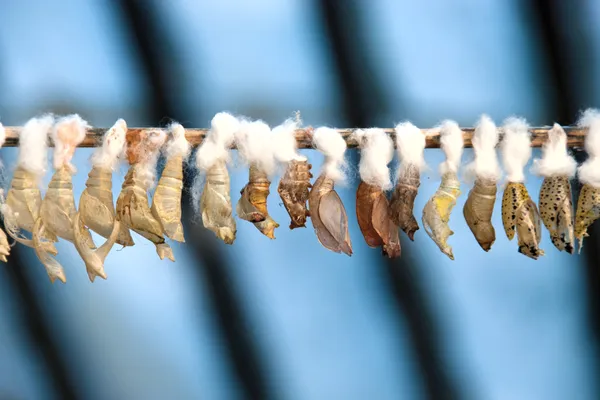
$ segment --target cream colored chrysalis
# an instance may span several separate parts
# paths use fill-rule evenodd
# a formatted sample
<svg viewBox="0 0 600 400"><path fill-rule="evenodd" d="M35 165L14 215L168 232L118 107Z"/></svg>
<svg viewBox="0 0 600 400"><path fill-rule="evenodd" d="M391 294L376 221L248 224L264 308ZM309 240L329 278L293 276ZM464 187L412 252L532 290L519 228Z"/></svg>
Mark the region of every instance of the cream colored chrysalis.
<svg viewBox="0 0 600 400"><path fill-rule="evenodd" d="M165 257L175 262L172 250L165 240L162 226L152 213L149 205L148 192L155 185L156 168L159 152L166 139L166 134L162 129L136 130L129 129L126 135L127 148L126 153L130 167L125 177L121 192L117 200L116 209L116 220L155 244L157 254L162 261Z"/></svg>
<svg viewBox="0 0 600 400"><path fill-rule="evenodd" d="M10 246L5 232L0 228L0 260L7 263L7 258L10 253ZM0 122L0 148L2 147L5 141L6 134L5 129ZM4 200L4 193L3 189L0 189L0 200L3 204ZM0 168L4 169L4 166L0 162ZM5 182L1 182L2 184Z"/></svg>
<svg viewBox="0 0 600 400"><path fill-rule="evenodd" d="M153 215L161 224L163 228L163 232L171 239L180 242L185 242L181 217L182 213L181 206L181 201L183 185L183 166L190 154L191 147L185 136L185 130L181 124L174 123L169 126L170 137L165 147L164 152L166 156L166 163L154 193L151 210Z"/></svg>
<svg viewBox="0 0 600 400"><path fill-rule="evenodd" d="M441 147L446 156L446 160L440 166L440 172L442 176L440 185L436 192L429 200L426 204L423 210L422 222L425 230L438 246L443 253L447 255L450 259L454 260L452 248L447 242L449 237L453 232L448 225L451 212L460 193L460 184L457 174L463 150L463 134L457 123L453 121L444 121L440 128L440 137Z"/></svg>
<svg viewBox="0 0 600 400"><path fill-rule="evenodd" d="M35 248L33 240L25 237L21 231L33 232L35 223L38 218L42 198L39 185L47 170L47 156L48 134L54 123L54 118L51 114L29 119L19 134L19 150L17 164L6 199L1 208L7 233L14 240L29 247ZM46 232L44 236L45 240L41 244L45 252L56 255L57 251L53 243L58 240L56 236L50 232Z"/></svg>
<svg viewBox="0 0 600 400"><path fill-rule="evenodd" d="M558 124L554 124L553 128L548 132L548 138L542 148L542 158L534 160L532 171L536 174L544 177L539 196L539 211L543 222L550 233L552 242L557 249L573 254L575 246L573 216L574 216L572 200L570 179L575 175L577 164L573 157L568 154L567 147L567 136L563 128Z"/></svg>
<svg viewBox="0 0 600 400"><path fill-rule="evenodd" d="M475 183L469 194L463 209L465 219L476 240L484 251L489 251L496 239L495 230L491 222L497 191L497 183L501 175L496 153L496 147L499 138L499 134L496 125L487 115L482 115L476 127L472 141L475 155L475 160L465 168L469 174L475 175Z"/></svg>
<svg viewBox="0 0 600 400"><path fill-rule="evenodd" d="M541 236L541 223L537 206L530 197L523 182L525 178L523 170L531 155L531 142L527 124L524 119L511 117L504 122L504 137L501 143L501 150L508 183L503 193L502 208L502 219L505 232L509 240L513 239L516 231L518 238L518 251L523 254L533 259L537 259L545 253L539 247Z"/></svg>
<svg viewBox="0 0 600 400"><path fill-rule="evenodd" d="M233 213L230 194L230 180L227 165L230 161L229 149L234 141L234 134L239 127L239 119L228 113L222 112L215 115L211 122L211 128L196 154L196 164L201 174L205 175L205 181L202 190L200 183L194 185L193 198L194 206L201 214L204 227L214 232L216 236L227 244L233 244L236 234L236 224L232 214Z"/></svg>
<svg viewBox="0 0 600 400"><path fill-rule="evenodd" d="M96 150L91 158L92 168L88 175L86 186L79 200L79 212L74 216L73 226L75 234L75 245L86 266L89 278L92 283L97 275L106 280L106 274L104 270L104 261L115 242L124 246L130 246L134 244L128 228L117 221L113 198L112 185L112 175L123 155L125 147L125 137L127 130L127 125L123 119L119 119L104 135L101 147ZM84 231L85 226L107 239L104 244L94 251L85 246Z"/></svg>
<svg viewBox="0 0 600 400"><path fill-rule="evenodd" d="M52 137L55 146L54 151L53 164L55 171L50 182L44 198L41 203L39 216L34 225L33 238L36 254L45 267L51 282L54 282L57 278L65 284L66 278L63 267L47 252L42 247L41 239L46 232L74 243L75 239L74 220L76 212L73 190L72 175L76 173L76 168L70 163L76 148L85 138L88 123L75 114L61 118L57 121L52 130ZM95 247L88 229L79 230L79 241L89 249L94 249Z"/></svg>
<svg viewBox="0 0 600 400"><path fill-rule="evenodd" d="M578 178L583 185L580 192L577 207L575 219L575 227L574 231L575 237L579 242L579 253L583 245L583 241L585 237L589 236L588 231L589 227L600 217L600 111L593 109L588 109L583 113L578 122L578 126L588 128L588 132L585 140L585 149L588 155L588 159L578 168Z"/></svg>

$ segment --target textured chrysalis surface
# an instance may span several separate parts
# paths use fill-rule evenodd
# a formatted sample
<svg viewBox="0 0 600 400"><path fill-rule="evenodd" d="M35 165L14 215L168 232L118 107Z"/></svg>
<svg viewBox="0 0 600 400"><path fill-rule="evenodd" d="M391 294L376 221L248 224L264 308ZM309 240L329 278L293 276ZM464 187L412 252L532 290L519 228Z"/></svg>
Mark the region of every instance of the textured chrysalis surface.
<svg viewBox="0 0 600 400"><path fill-rule="evenodd" d="M312 223L317 237L320 243L326 248L337 253L343 252L348 255L352 255L352 248L348 230L348 222L346 210L339 196L334 189L334 181L322 174L315 182L309 194L309 207Z"/></svg>
<svg viewBox="0 0 600 400"><path fill-rule="evenodd" d="M279 183L278 192L291 219L290 229L305 227L306 221L308 216L307 203L309 196L309 190L312 186L310 182L312 175L310 171L312 166L305 160L300 161L292 160L288 164L285 172Z"/></svg>

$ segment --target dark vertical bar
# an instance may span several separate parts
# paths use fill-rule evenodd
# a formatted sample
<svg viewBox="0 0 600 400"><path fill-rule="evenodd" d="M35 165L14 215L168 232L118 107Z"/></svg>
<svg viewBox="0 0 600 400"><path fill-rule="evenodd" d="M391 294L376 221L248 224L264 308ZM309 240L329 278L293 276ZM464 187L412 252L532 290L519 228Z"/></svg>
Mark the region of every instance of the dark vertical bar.
<svg viewBox="0 0 600 400"><path fill-rule="evenodd" d="M227 264L218 248L215 238L200 226L192 224L193 216L189 193L184 191L182 203L184 215L183 221L187 239L187 249L192 251L203 271L198 271L198 290L207 290L221 336L226 345L225 350L245 398L256 399L267 399L272 397L268 384L266 368L252 333L251 322L244 312L242 305ZM173 87L177 86L177 78L175 57L171 57L175 42L169 40L169 33L161 29L162 23L152 2L145 2L137 0L120 0L119 2L140 59L140 65L152 90L149 101L150 117L157 120L168 116L180 121L193 119L182 112L185 102L176 102L168 95ZM186 171L186 187L189 187L192 180L190 173ZM206 283L203 287L202 275Z"/></svg>
<svg viewBox="0 0 600 400"><path fill-rule="evenodd" d="M1 267L6 268L9 284L16 296L14 302L18 305L20 321L23 325L25 334L30 347L38 351L41 357L37 360L43 365L45 374L49 379L55 390L56 398L67 399L77 399L75 379L68 367L67 358L61 353L57 341L52 333L49 318L46 314L39 295L35 291L35 286L30 275L24 270L30 267L31 255L27 256L23 253L30 251L20 245L11 247L11 252L7 264Z"/></svg>
<svg viewBox="0 0 600 400"><path fill-rule="evenodd" d="M49 397L54 397L64 399L76 399L76 380L68 367L68 360L60 350L58 342L53 335L50 321L44 310L43 302L35 291L35 285L31 276L25 270L31 267L30 263L34 258L30 250L21 245L11 247L7 264L0 263L0 268L5 269L11 291L14 296L12 300L18 311L17 317L21 325L30 350L37 356L36 361L42 368L43 373L54 389L55 393L48 393ZM0 95L5 95L6 91L0 90ZM3 220L0 226L5 232Z"/></svg>
<svg viewBox="0 0 600 400"><path fill-rule="evenodd" d="M338 85L344 104L344 115L349 125L363 127L377 124L377 117L386 114L389 108L375 71L364 51L368 47L360 17L360 5L368 6L368 2L359 3L355 0L341 2L334 0L323 0L316 3L322 18L323 28L329 40L331 59L338 74ZM411 343L415 354L417 367L421 373L426 394L430 398L459 398L459 389L444 366L438 325L420 282L422 278L414 262L409 262L406 253L400 260L388 261L379 256L372 262L383 264L384 280L388 282L399 313L402 313L407 323Z"/></svg>
<svg viewBox="0 0 600 400"><path fill-rule="evenodd" d="M556 0L531 0L526 8L527 16L526 26L538 27L538 31L533 33L540 42L542 65L548 75L548 86L553 88L553 96L546 98L549 117L562 124L572 124L577 118L579 111L587 107L592 97L590 82L597 78L593 70L595 64L590 40L580 26L584 18L584 1L563 2ZM597 224L590 229L591 236L587 238L583 253L585 257L585 275L587 286L587 303L590 325L596 341L600 340L600 270L598 266L600 258L600 228ZM584 161L587 155L582 151L577 151L575 155L578 162ZM574 199L578 197L580 185L578 182L575 186Z"/></svg>

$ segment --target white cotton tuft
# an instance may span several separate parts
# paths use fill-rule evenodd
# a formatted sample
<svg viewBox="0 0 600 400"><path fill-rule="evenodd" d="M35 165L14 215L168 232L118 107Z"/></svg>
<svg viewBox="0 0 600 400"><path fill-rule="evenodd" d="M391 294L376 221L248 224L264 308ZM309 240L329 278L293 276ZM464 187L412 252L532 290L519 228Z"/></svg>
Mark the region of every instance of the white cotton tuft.
<svg viewBox="0 0 600 400"><path fill-rule="evenodd" d="M425 169L424 155L424 151L426 144L426 137L419 128L409 122L403 122L395 126L396 138L396 143L397 151L402 167L409 165L415 165L421 170Z"/></svg>
<svg viewBox="0 0 600 400"><path fill-rule="evenodd" d="M596 188L600 188L600 111L595 109L589 109L583 112L577 124L580 127L588 128L588 132L585 141L585 149L588 155L588 159L578 168L578 176L580 181L584 184L589 184Z"/></svg>
<svg viewBox="0 0 600 400"><path fill-rule="evenodd" d="M171 138L167 144L165 149L165 153L168 158L182 156L185 160L189 155L191 151L191 146L186 138L185 133L185 129L181 124L177 123L171 123L168 128Z"/></svg>
<svg viewBox="0 0 600 400"><path fill-rule="evenodd" d="M555 123L553 127L548 133L548 140L543 144L542 151L542 159L534 159L532 170L535 174L545 177L558 176L565 176L572 177L575 173L577 166L575 159L568 154L567 145L567 136L564 130L559 124Z"/></svg>
<svg viewBox="0 0 600 400"><path fill-rule="evenodd" d="M287 163L293 160L298 161L304 161L308 158L297 153L297 144L295 136L295 132L298 128L299 122L293 119L288 119L282 124L272 129L272 141L274 149L274 155L277 160L282 163Z"/></svg>
<svg viewBox="0 0 600 400"><path fill-rule="evenodd" d="M360 150L360 156L359 171L361 179L365 183L379 187L384 190L391 189L392 185L388 164L393 160L394 151L392 139L387 135L383 129L377 128L371 128L369 129L359 129L354 131L352 135L359 144Z"/></svg>
<svg viewBox="0 0 600 400"><path fill-rule="evenodd" d="M65 166L69 167L73 173L76 169L70 162L74 154L75 149L85 138L86 134L86 130L90 125L77 114L67 116L63 117L57 120L52 131L52 138L54 142L54 152L53 165L55 169L59 169Z"/></svg>
<svg viewBox="0 0 600 400"><path fill-rule="evenodd" d="M240 128L240 121L230 113L222 112L215 115L211 122L211 128L198 150L196 154L196 165L202 171L206 171L212 167L216 161L221 160L230 161L229 149L234 142L235 132Z"/></svg>
<svg viewBox="0 0 600 400"><path fill-rule="evenodd" d="M242 160L246 164L255 166L259 170L270 176L274 173L276 165L274 155L274 148L272 140L271 129L267 124L260 120L252 121L242 120L240 127L235 133L235 138L238 150Z"/></svg>
<svg viewBox="0 0 600 400"><path fill-rule="evenodd" d="M105 134L103 138L102 146L95 151L91 158L92 165L96 167L107 168L114 170L123 154L126 147L125 145L126 141L127 125L125 120L119 119Z"/></svg>
<svg viewBox="0 0 600 400"><path fill-rule="evenodd" d="M459 168L464 146L463 133L459 126L456 122L449 120L442 122L440 129L440 138L441 148L444 152L446 156L446 160L440 165L440 173L443 175L449 172L457 173Z"/></svg>
<svg viewBox="0 0 600 400"><path fill-rule="evenodd" d="M17 162L18 166L40 178L46 173L48 160L47 157L48 135L54 123L54 116L48 114L39 117L35 117L29 120L25 125L19 135L19 153Z"/></svg>
<svg viewBox="0 0 600 400"><path fill-rule="evenodd" d="M150 189L154 187L156 183L156 166L160 154L160 150L166 140L167 136L165 131L161 129L154 129L147 132L147 136L145 140L141 145L144 146L144 150L146 151L145 156L137 165L137 171L139 174L139 178L143 180L145 189Z"/></svg>
<svg viewBox="0 0 600 400"><path fill-rule="evenodd" d="M0 148L4 145L6 138L6 131L1 122L0 125Z"/></svg>
<svg viewBox="0 0 600 400"><path fill-rule="evenodd" d="M529 126L524 118L511 117L505 120L503 128L504 132L504 137L501 143L501 148L504 167L506 171L508 181L516 183L524 182L525 178L523 171L532 154L530 134L528 130Z"/></svg>
<svg viewBox="0 0 600 400"><path fill-rule="evenodd" d="M499 134L496 126L490 117L484 114L480 119L476 125L472 141L475 155L474 161L465 168L469 174L484 179L488 179L494 181L499 181L501 174L501 170L498 161L496 150L496 146L499 140Z"/></svg>
<svg viewBox="0 0 600 400"><path fill-rule="evenodd" d="M344 157L347 146L346 142L338 131L334 129L326 127L321 127L316 129L313 135L313 143L317 149L325 155L325 161L322 170L324 173L336 183L340 183L344 182L346 178L343 169L346 163Z"/></svg>

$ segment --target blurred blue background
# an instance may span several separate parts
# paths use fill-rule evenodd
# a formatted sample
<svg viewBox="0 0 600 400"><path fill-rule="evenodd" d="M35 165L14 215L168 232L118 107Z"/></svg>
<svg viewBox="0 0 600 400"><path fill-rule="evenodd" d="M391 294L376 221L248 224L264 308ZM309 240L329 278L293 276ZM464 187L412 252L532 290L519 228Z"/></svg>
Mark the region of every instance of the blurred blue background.
<svg viewBox="0 0 600 400"><path fill-rule="evenodd" d="M0 399L235 399L239 398L318 399L565 399L596 399L600 397L598 354L600 285L597 229L581 256L558 253L544 231L546 256L535 262L517 253L517 245L502 234L498 198L494 220L499 238L488 255L480 249L461 215L469 185L465 184L451 221L455 261L449 261L421 229L412 244L402 233L403 257L390 263L363 242L353 211L358 175L354 166L348 185L337 188L350 215L350 230L355 254L350 258L327 251L318 244L312 229L288 231L288 217L273 187L269 201L271 214L282 225L271 242L248 223L238 221L238 239L228 247L193 221L191 210L185 210L187 244L173 244L177 263L158 260L152 244L135 235L136 247L112 251L105 264L109 279L91 284L72 244L61 242L58 247L69 283L51 285L32 250L16 245L9 264L0 266ZM61 114L76 112L93 125L106 128L123 116L130 126L155 126L175 119L187 127L207 127L214 113L225 110L278 124L300 109L305 125L345 127L390 126L407 119L424 128L450 117L470 127L484 111L498 122L513 114L525 116L532 125L570 124L584 107L599 105L600 3L593 1L393 0L222 0L218 2L183 0L0 0L0 121L5 125L21 125L29 118L46 110ZM429 170L424 176L414 210L420 211L439 183L437 166L444 156L434 149L425 151ZM79 149L74 160L80 171L74 178L76 200L84 187L91 150ZM232 169L232 199L236 203L248 171ZM16 158L16 149L0 150L9 174ZM535 199L542 179L529 174L526 184ZM323 156L307 150L314 172L319 171ZM126 169L113 175L116 198ZM356 163L358 154L350 150L348 158ZM466 149L463 164L473 158Z"/></svg>

